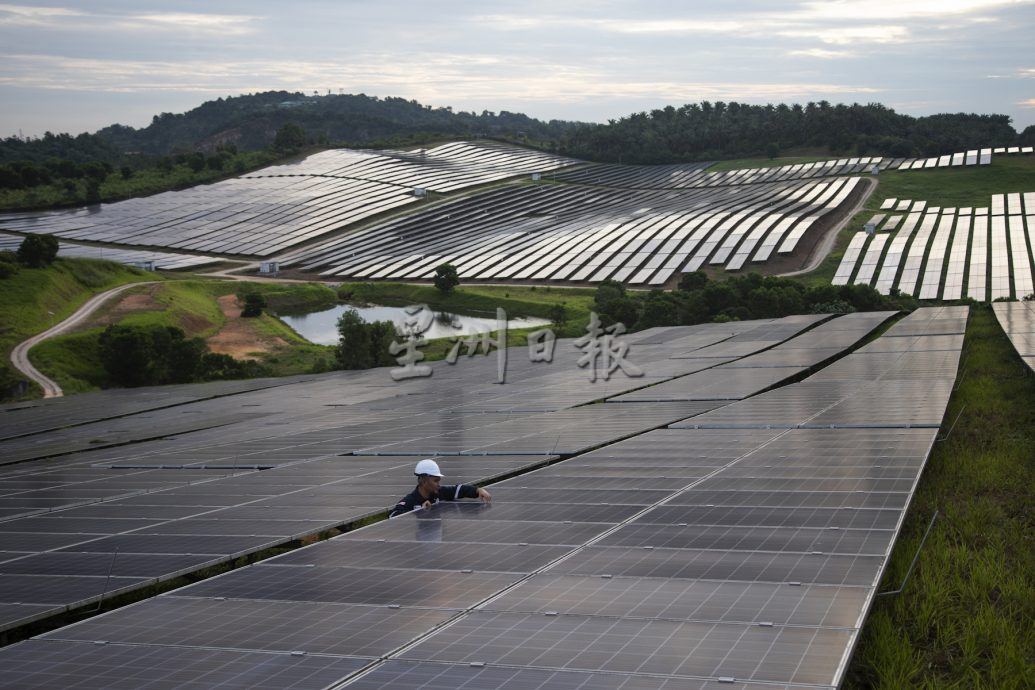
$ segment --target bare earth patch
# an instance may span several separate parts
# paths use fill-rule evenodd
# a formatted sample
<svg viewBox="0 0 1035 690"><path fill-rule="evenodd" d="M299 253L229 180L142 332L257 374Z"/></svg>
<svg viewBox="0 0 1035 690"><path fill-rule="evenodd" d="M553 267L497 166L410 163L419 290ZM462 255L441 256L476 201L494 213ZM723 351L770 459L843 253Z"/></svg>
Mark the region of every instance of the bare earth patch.
<svg viewBox="0 0 1035 690"><path fill-rule="evenodd" d="M115 304L98 313L90 326L98 324L105 325L116 323L128 315L135 313L163 310L164 306L152 297L159 285L151 285L146 287L146 292L135 293L122 296Z"/></svg>
<svg viewBox="0 0 1035 690"><path fill-rule="evenodd" d="M207 345L212 352L228 354L237 359L257 360L256 353L270 352L289 345L284 339L274 336L265 336L258 334L254 328L252 319L241 318L242 307L237 303L236 295L226 295L219 298L218 302L226 319L225 325L213 336L207 339Z"/></svg>

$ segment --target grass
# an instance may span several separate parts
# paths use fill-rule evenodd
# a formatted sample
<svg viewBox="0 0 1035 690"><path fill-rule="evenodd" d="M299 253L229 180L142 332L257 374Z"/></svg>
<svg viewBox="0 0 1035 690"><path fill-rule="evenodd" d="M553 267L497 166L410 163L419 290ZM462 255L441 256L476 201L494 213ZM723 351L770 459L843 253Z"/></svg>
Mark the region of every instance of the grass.
<svg viewBox="0 0 1035 690"><path fill-rule="evenodd" d="M973 308L966 338L959 387L951 399L946 416L947 426L960 417L946 440L935 443L880 589L889 591L899 586L935 509L940 514L905 591L898 596L877 598L865 625L844 687L850 690L916 688L982 688L1001 690L1031 688L1035 673L1035 485L1035 378L1018 356L987 305Z"/></svg>
<svg viewBox="0 0 1035 690"><path fill-rule="evenodd" d="M432 286L397 283L344 283L339 288L339 295L347 302L360 305L369 303L390 306L405 306L415 304L425 304L435 310L468 315L494 317L496 308L503 308L508 318L527 317L551 318L550 309L555 305L563 305L566 310L566 322L562 325L553 325L549 327L557 337L576 337L584 334L595 292L595 289L526 286L463 285L446 296ZM437 361L445 358L455 344L447 338L432 339L421 351L427 361ZM527 335L539 328L507 329L507 347L527 347ZM467 349L461 346L460 358L466 357Z"/></svg>
<svg viewBox="0 0 1035 690"><path fill-rule="evenodd" d="M22 268L16 275L0 281L0 350L4 356L0 368L0 388L6 388L22 378L9 366L10 354L16 345L33 335L44 331L68 317L94 294L125 283L161 279L161 277L109 261L86 259L58 259L49 268L37 269ZM11 398L38 397L39 387L32 386L25 394L11 393Z"/></svg>
<svg viewBox="0 0 1035 690"><path fill-rule="evenodd" d="M108 381L97 352L97 339L107 323L142 326L158 325L182 328L188 337L211 337L227 322L217 299L224 295L262 292L272 308L297 308L304 303L324 307L336 301L335 293L322 284L279 284L185 279L165 282L147 290L150 298L160 306L123 313L115 313L110 305L98 311L90 322L77 331L50 339L32 348L31 359L35 367L55 380L67 394L96 390ZM274 375L281 376L324 370L333 362L333 348L309 343L274 315L265 313L260 317L244 321L257 337L283 341L284 345L255 355L260 362L269 367ZM27 300L41 299L48 303L53 300L53 285L38 280L18 291ZM86 259L67 262L81 277L94 269ZM74 285L62 290L61 295L76 294L83 289ZM10 347L24 339L27 335L14 340ZM138 272L145 277L154 276Z"/></svg>
<svg viewBox="0 0 1035 690"><path fill-rule="evenodd" d="M522 317L529 316L548 318L550 307L559 304L564 305L568 312L569 320L587 319L595 290L591 289L525 286L463 285L448 295L444 295L433 286L396 283L343 283L337 292L346 301L357 304L374 303L389 306L403 306L413 304L426 304L434 309L470 315L494 315L497 307L503 308L509 317Z"/></svg>
<svg viewBox="0 0 1035 690"><path fill-rule="evenodd" d="M929 206L952 207L981 207L990 205L990 194L1035 191L1035 155L994 155L989 166L968 166L902 171L884 171L879 177L879 187L867 205L869 209L878 209L882 201L887 198L922 200L927 201Z"/></svg>
<svg viewBox="0 0 1035 690"><path fill-rule="evenodd" d="M181 281L171 281L157 287L150 295L160 305L161 309L136 312L118 320L121 325L134 326L145 326L158 325L179 327L189 336L207 337L216 333L225 323L225 319L215 298L219 294L217 284L202 281L185 280Z"/></svg>

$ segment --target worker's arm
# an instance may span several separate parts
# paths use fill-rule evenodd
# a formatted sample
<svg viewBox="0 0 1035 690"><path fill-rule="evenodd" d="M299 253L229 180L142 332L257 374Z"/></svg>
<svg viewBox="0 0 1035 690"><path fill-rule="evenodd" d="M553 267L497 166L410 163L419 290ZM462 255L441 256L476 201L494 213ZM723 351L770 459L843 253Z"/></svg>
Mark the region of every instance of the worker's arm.
<svg viewBox="0 0 1035 690"><path fill-rule="evenodd" d="M456 500L466 498L478 498L487 502L491 500L491 495L486 489L468 484L461 484L457 485L448 485L440 487L438 495L441 500Z"/></svg>
<svg viewBox="0 0 1035 690"><path fill-rule="evenodd" d="M416 492L409 494L399 501L390 512L388 517L391 518L411 512L422 506L422 500Z"/></svg>

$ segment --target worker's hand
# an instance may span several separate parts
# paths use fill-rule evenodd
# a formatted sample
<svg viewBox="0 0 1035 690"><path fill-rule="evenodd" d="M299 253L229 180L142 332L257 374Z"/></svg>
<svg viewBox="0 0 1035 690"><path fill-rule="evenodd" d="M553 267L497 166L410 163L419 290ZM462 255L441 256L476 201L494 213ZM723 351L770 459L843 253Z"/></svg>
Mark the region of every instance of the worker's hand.
<svg viewBox="0 0 1035 690"><path fill-rule="evenodd" d="M486 489L479 487L478 490L478 496L482 501L487 502L491 502L491 495Z"/></svg>
<svg viewBox="0 0 1035 690"><path fill-rule="evenodd" d="M421 505L422 509L428 510L432 505L431 500L427 500Z"/></svg>

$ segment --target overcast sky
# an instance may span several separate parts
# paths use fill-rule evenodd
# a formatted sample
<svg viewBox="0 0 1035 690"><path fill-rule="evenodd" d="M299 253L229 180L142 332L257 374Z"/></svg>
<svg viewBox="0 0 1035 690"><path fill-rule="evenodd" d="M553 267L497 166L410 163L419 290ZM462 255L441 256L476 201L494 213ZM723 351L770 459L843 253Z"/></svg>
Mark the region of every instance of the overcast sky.
<svg viewBox="0 0 1035 690"><path fill-rule="evenodd" d="M92 131L113 123L145 127L156 113L185 111L217 97L276 89L397 96L458 110L510 110L541 118L603 122L638 111L705 100L753 103L879 102L910 115L965 111L1009 114L1018 132L1035 121L1035 0L887 0L807 2L725 0L721 2L541 0L413 3L394 0L105 1L0 4L0 136Z"/></svg>

